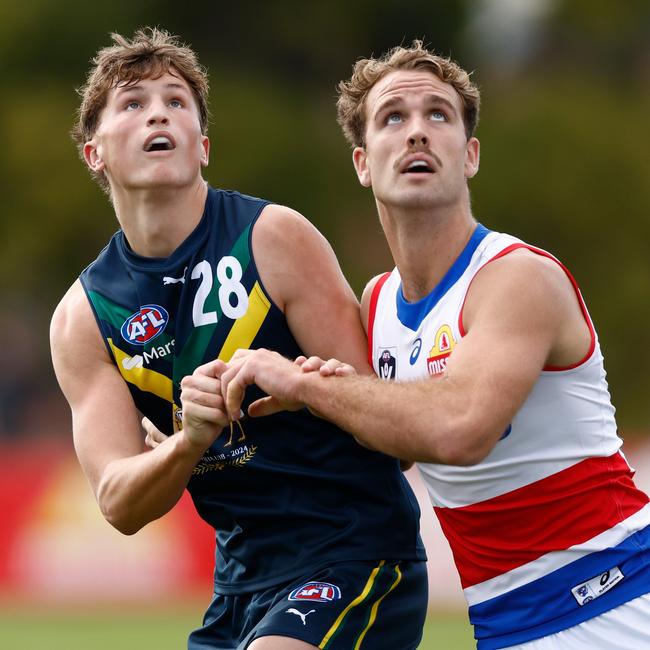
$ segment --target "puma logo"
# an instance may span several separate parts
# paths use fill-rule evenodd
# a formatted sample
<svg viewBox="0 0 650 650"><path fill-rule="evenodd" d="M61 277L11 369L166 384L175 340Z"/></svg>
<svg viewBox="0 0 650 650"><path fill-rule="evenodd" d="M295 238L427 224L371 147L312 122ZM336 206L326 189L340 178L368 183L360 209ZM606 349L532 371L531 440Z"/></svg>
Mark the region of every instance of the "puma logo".
<svg viewBox="0 0 650 650"><path fill-rule="evenodd" d="M305 620L308 615L317 611L313 609L308 612L303 614L303 613L298 610L294 608L290 608L285 612L288 613L295 614L301 618L303 625L306 625L306 620Z"/></svg>
<svg viewBox="0 0 650 650"><path fill-rule="evenodd" d="M187 269L187 267L186 266L181 277L177 278L166 276L163 277L163 285L166 285L180 283L184 284L185 282L185 277Z"/></svg>

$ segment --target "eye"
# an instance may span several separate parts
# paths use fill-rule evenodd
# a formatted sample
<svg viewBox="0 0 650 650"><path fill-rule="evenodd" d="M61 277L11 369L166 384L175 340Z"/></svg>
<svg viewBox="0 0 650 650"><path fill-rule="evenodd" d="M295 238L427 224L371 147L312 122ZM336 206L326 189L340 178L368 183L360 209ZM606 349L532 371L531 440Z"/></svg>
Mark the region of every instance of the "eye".
<svg viewBox="0 0 650 650"><path fill-rule="evenodd" d="M141 107L141 103L135 100L131 100L126 103L125 109L131 111Z"/></svg>
<svg viewBox="0 0 650 650"><path fill-rule="evenodd" d="M385 123L388 125L401 123L402 120L402 116L398 113L390 113L386 118Z"/></svg>
<svg viewBox="0 0 650 650"><path fill-rule="evenodd" d="M447 116L446 115L443 111L439 110L434 110L431 114L431 120L434 121L438 121L442 122L447 120Z"/></svg>
<svg viewBox="0 0 650 650"><path fill-rule="evenodd" d="M170 107L175 108L181 108L183 107L183 103L181 100L175 99L169 102Z"/></svg>

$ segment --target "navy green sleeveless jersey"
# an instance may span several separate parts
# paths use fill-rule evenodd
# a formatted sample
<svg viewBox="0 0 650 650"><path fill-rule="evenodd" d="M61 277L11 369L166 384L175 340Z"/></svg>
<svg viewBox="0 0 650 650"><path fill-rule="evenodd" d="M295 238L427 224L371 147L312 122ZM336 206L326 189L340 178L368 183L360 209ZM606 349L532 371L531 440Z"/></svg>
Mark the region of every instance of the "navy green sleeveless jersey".
<svg viewBox="0 0 650 650"><path fill-rule="evenodd" d="M304 410L256 419L244 417L240 423L222 433L196 466L188 486L199 515L217 530L215 588L218 593L236 594L265 588L338 561L384 559L421 560L426 558L418 532L419 507L395 460L359 446L351 436ZM203 219L192 233L168 259L144 258L133 253L120 230L80 277L110 354L129 388L137 408L168 435L181 428L180 380L200 365L217 357L227 361L237 348L271 348L292 359L302 353L288 327L283 313L271 302L258 275L251 249L251 230L267 202L237 193L209 188ZM256 387L250 387L243 408L262 394Z"/></svg>

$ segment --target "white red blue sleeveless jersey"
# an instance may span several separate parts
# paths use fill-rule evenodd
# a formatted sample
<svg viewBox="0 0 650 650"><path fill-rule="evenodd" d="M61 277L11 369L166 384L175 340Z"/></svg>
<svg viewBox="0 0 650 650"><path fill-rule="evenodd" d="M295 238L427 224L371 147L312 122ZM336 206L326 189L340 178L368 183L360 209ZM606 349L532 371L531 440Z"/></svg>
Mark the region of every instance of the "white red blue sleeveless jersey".
<svg viewBox="0 0 650 650"><path fill-rule="evenodd" d="M440 283L429 295L414 304L405 302L397 269L379 279L371 296L369 318L369 353L376 373L383 379L411 380L444 373L448 358L465 335L461 312L472 279L485 264L522 247L556 261L571 280L593 339L586 357L571 367L544 367L534 388L490 454L477 465L466 467L422 463L418 464L443 531L450 543L480 650L501 648L535 639L575 625L650 591L650 509L648 497L634 486L632 472L622 454L598 339L577 285L567 269L551 255L508 235L492 232L479 224L467 245Z"/></svg>

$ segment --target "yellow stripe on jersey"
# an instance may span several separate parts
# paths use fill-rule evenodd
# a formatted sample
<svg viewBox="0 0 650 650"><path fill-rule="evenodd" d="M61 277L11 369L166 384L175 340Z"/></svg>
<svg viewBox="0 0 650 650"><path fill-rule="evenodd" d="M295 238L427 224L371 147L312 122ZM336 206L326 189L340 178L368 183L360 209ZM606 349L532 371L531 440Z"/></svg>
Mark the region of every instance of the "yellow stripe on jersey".
<svg viewBox="0 0 650 650"><path fill-rule="evenodd" d="M374 568L365 586L360 595L355 598L340 614L334 623L323 638L318 647L320 650L324 650L332 638L339 629L343 621L351 609L363 602L372 589L378 573L386 561L382 560L378 566Z"/></svg>
<svg viewBox="0 0 650 650"><path fill-rule="evenodd" d="M398 565L396 565L395 569L397 576L390 588L376 601L372 607L368 624L359 636L356 643L355 642L354 650L359 650L365 636L370 628L375 623L378 608L383 599L398 585L401 580L402 575Z"/></svg>
<svg viewBox="0 0 650 650"><path fill-rule="evenodd" d="M257 280L249 295L249 304L246 314L242 317L235 321L219 353L218 358L223 361L228 362L238 348L248 349L262 325L269 311L271 304L261 288Z"/></svg>
<svg viewBox="0 0 650 650"><path fill-rule="evenodd" d="M142 391L151 393L171 403L173 402L173 387L172 380L164 375L155 371L145 368L140 364L136 364L136 357L131 357L115 346L111 338L107 339L117 363L118 368L121 374L126 381L134 385Z"/></svg>

